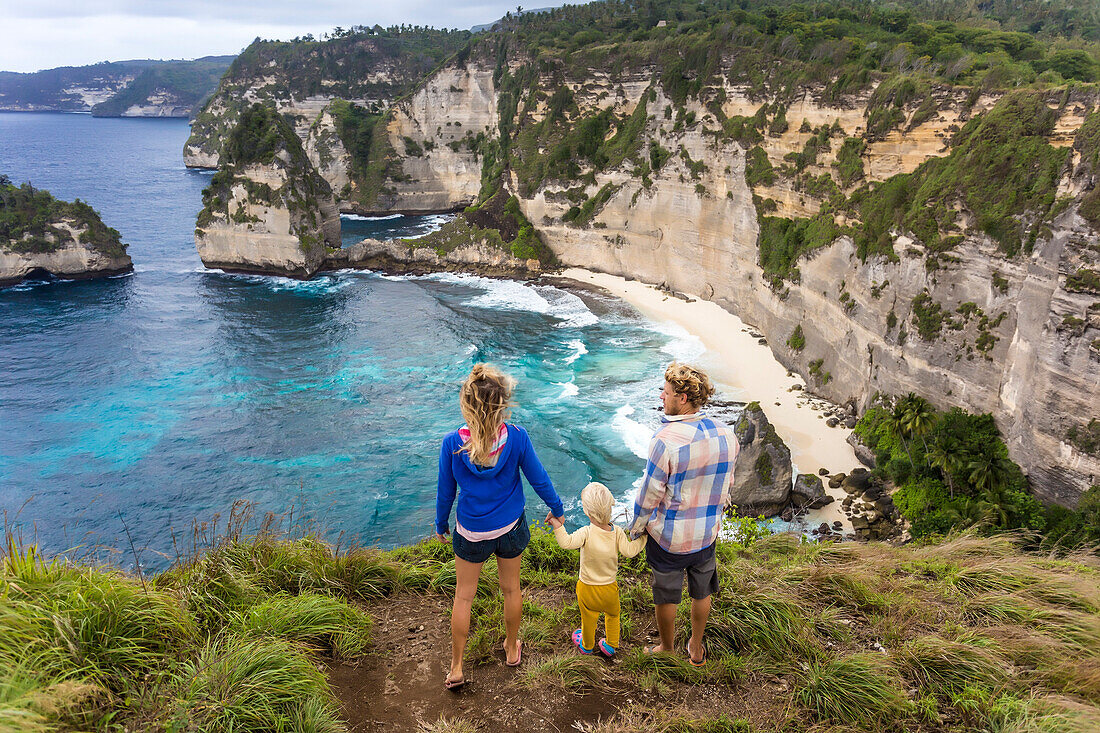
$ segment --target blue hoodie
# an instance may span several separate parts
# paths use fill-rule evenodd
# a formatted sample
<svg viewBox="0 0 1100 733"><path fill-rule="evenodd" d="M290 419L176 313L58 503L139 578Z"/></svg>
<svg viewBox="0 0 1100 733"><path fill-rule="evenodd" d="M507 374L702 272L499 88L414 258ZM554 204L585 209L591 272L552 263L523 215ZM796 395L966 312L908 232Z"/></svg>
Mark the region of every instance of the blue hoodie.
<svg viewBox="0 0 1100 733"><path fill-rule="evenodd" d="M464 443L455 430L443 439L440 455L435 524L437 533L444 534L449 530L449 518L457 487L461 486L458 496L457 517L463 527L474 532L486 532L500 529L514 523L524 511L525 503L520 470L554 515L563 516L563 506L523 427L507 424L508 437L495 465L490 467L477 466L471 463L467 452L457 452Z"/></svg>

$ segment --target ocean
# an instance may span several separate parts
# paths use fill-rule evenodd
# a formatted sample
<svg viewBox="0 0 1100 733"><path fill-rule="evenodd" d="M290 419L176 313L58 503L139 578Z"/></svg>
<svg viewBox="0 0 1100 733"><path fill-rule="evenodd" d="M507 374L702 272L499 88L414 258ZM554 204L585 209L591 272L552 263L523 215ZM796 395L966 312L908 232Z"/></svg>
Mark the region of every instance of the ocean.
<svg viewBox="0 0 1100 733"><path fill-rule="evenodd" d="M181 151L189 129L183 120L98 119L82 115L0 113L0 173L50 191L61 199L82 198L122 235L136 266L134 274L100 281L27 283L0 291L0 506L10 527L48 552L90 553L132 566L131 539L145 568L163 568L191 543L193 523L227 516L235 502L251 502L257 514L293 512L294 522L312 523L329 539L391 548L431 535L440 440L463 423L457 405L458 388L473 362L489 360L519 379L513 421L526 427L567 508L567 521L580 522L579 491L590 479L605 482L625 503L643 468L644 449L659 418L657 396L665 363L700 356L703 345L687 333L649 322L623 302L597 292L448 273L416 278L346 270L302 282L283 278L234 275L203 269L193 243L194 220L211 173L184 169ZM344 240L422 235L446 220L438 217L344 218ZM545 517L545 506L529 491L528 521Z"/></svg>

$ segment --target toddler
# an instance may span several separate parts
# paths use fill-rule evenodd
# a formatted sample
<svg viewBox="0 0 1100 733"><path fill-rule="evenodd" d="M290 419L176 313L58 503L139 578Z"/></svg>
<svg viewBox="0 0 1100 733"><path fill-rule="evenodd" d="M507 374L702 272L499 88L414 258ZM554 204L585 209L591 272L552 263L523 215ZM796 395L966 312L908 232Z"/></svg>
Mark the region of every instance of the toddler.
<svg viewBox="0 0 1100 733"><path fill-rule="evenodd" d="M561 521L549 515L545 520L553 527L556 541L564 549L580 549L580 567L579 580L576 587L581 616L581 627L573 633L572 640L583 654L592 654L596 649L595 632L600 613L604 613L606 637L599 640L599 650L610 658L620 643L620 601L616 579L619 553L629 558L637 555L647 543L645 534L632 542L622 529L610 523L614 500L610 491L603 483L591 482L581 492L582 507L591 523L571 534L567 534Z"/></svg>

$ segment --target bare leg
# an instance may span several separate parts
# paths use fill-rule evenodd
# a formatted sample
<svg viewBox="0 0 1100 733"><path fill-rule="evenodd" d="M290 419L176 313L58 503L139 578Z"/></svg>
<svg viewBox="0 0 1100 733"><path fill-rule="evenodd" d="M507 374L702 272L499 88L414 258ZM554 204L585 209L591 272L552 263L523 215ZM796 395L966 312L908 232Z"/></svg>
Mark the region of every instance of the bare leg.
<svg viewBox="0 0 1100 733"><path fill-rule="evenodd" d="M475 597L482 564L468 562L456 556L456 588L451 620L452 650L451 668L446 681L453 682L463 678L463 656L469 630L472 605Z"/></svg>
<svg viewBox="0 0 1100 733"><path fill-rule="evenodd" d="M655 613L656 621L661 642L653 651L670 652L674 650L674 640L675 636L674 623L678 605L669 603L670 604L655 604Z"/></svg>
<svg viewBox="0 0 1100 733"><path fill-rule="evenodd" d="M691 612L691 635L687 648L689 657L697 662L703 660L703 651L702 640L707 621L711 610L712 596L708 596L703 599L692 599Z"/></svg>
<svg viewBox="0 0 1100 733"><path fill-rule="evenodd" d="M503 596L506 633L504 645L506 660L509 664L515 664L520 655L518 643L518 636L522 615L522 600L520 583L521 555L510 559L497 558L499 585Z"/></svg>

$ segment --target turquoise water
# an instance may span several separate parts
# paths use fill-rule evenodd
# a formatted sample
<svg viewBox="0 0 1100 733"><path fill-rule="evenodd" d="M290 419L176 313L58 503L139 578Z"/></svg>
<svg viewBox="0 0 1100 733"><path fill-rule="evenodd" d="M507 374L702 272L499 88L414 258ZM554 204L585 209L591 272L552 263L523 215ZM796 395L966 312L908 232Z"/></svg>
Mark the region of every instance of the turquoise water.
<svg viewBox="0 0 1100 733"><path fill-rule="evenodd" d="M496 362L519 379L514 421L526 426L573 519L579 518L578 490L589 480L601 480L625 498L640 473L645 444L657 421L656 396L665 362L700 354L700 343L685 334L663 331L620 302L600 294L469 276L390 277L368 272L338 272L307 282L206 271L196 255L191 232L209 173L185 170L180 154L189 129L183 121L102 119L74 115L0 114L0 170L17 182L29 180L62 198L87 200L129 243L135 274L101 281L36 283L0 290L0 506L15 526L51 551L97 546L132 564L123 526L128 528L146 566L161 567L174 556L173 539L189 541L192 521L228 511L237 500L255 502L258 512L295 510L296 519L314 520L331 538L343 533L365 544L394 547L431 534L439 443L445 433L460 426L457 388L474 361ZM366 236L415 236L439 224L439 217L404 217L368 221L345 219L345 243ZM529 493L529 518L542 517L546 509Z"/></svg>

